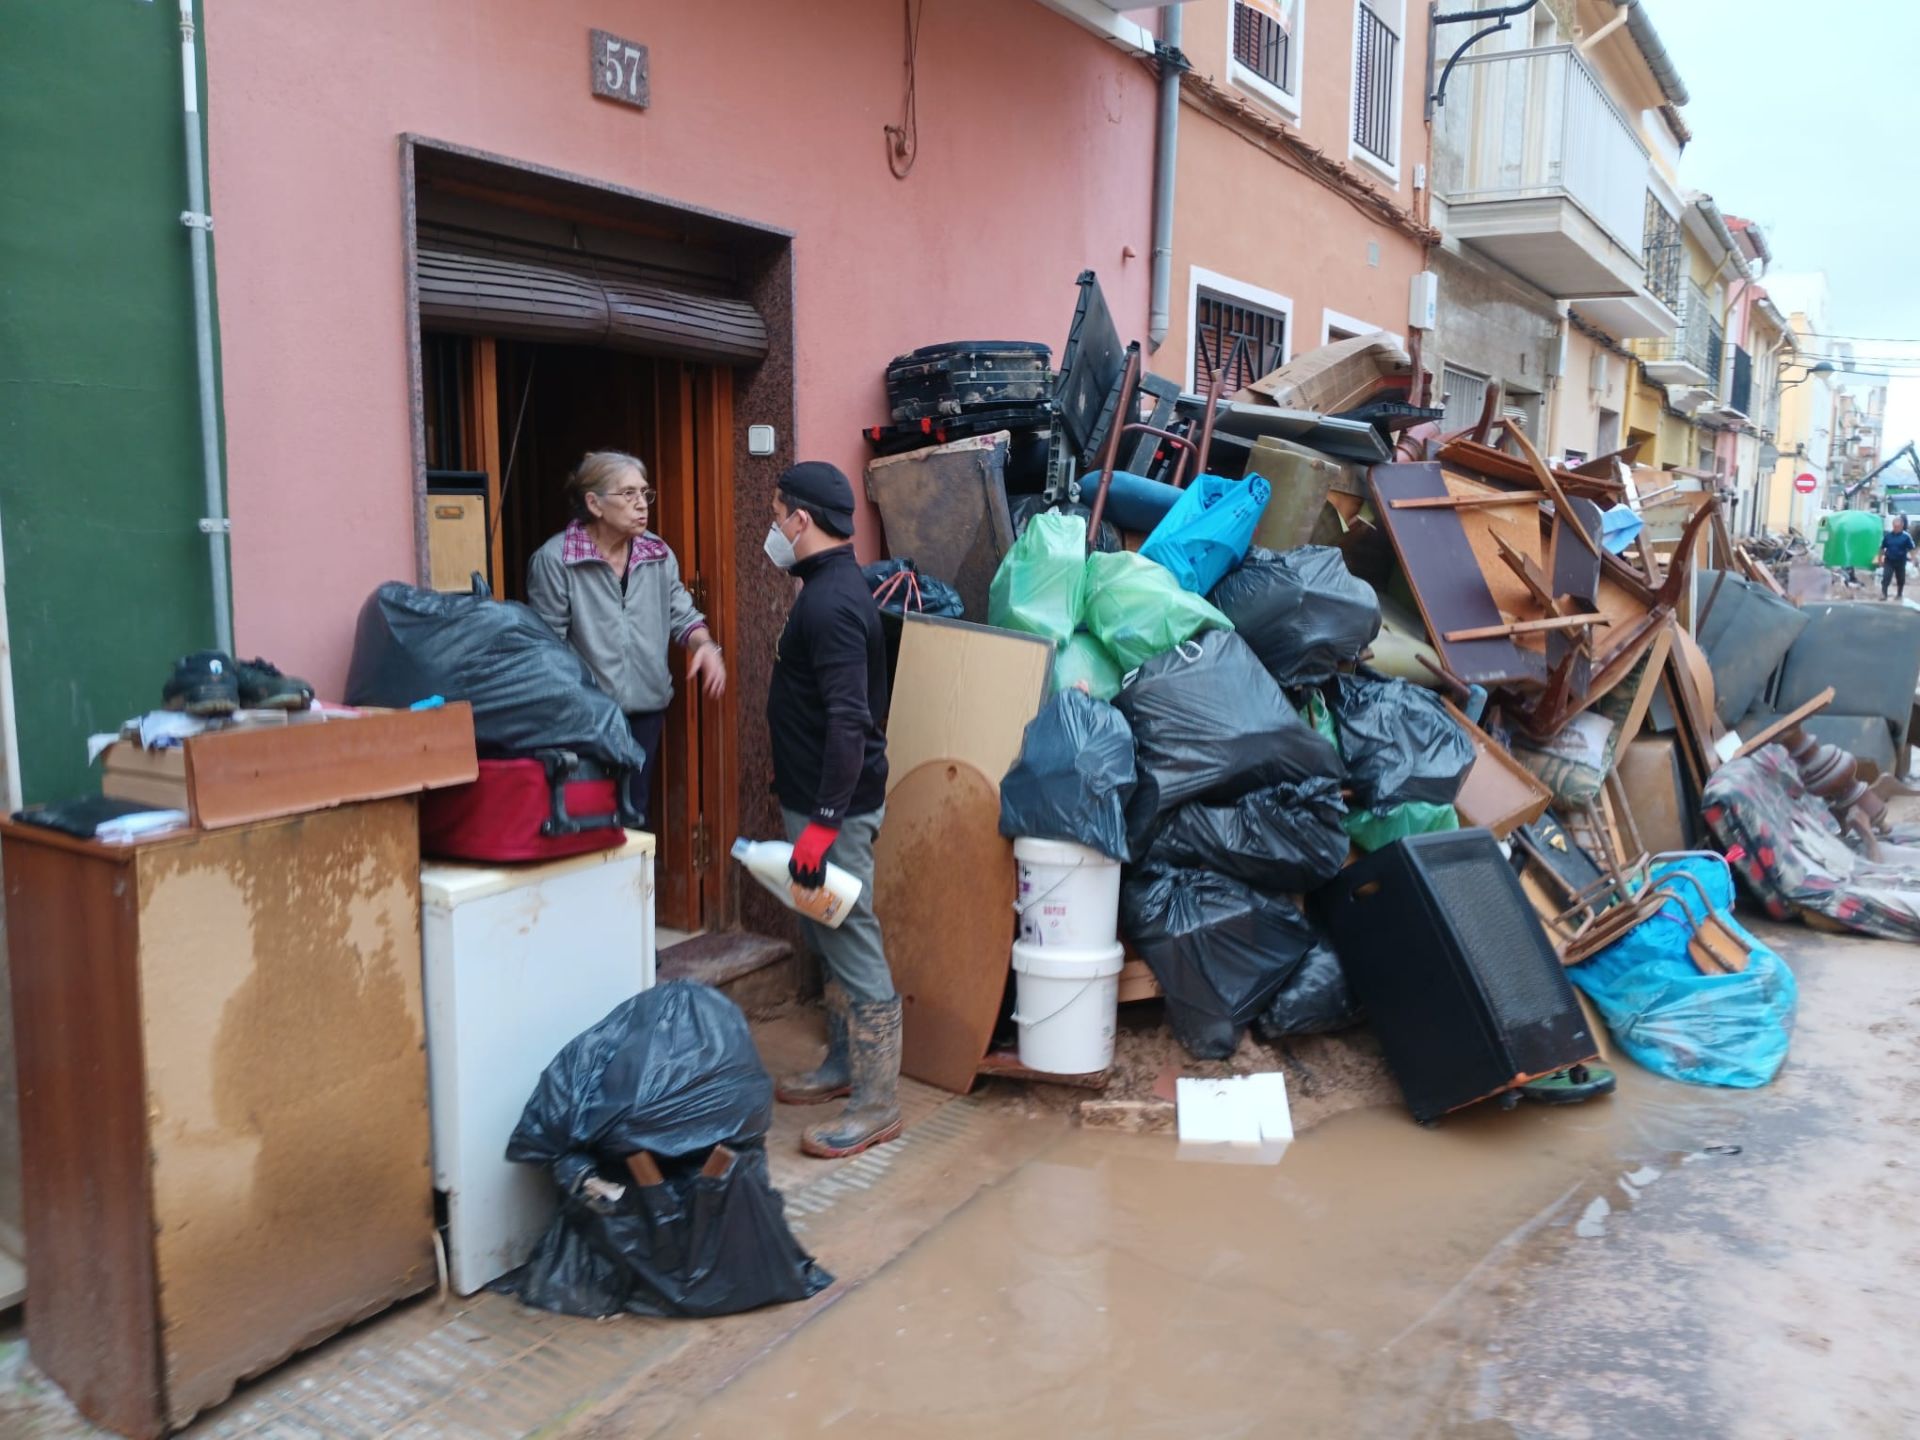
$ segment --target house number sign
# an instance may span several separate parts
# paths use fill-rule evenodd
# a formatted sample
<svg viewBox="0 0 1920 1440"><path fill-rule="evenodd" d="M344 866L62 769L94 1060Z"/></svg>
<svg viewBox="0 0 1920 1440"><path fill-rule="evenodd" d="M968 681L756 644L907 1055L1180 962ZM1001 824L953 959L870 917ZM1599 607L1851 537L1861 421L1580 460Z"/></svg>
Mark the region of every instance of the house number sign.
<svg viewBox="0 0 1920 1440"><path fill-rule="evenodd" d="M590 34L590 60L591 94L644 109L649 105L649 59L647 47L599 29L591 29Z"/></svg>

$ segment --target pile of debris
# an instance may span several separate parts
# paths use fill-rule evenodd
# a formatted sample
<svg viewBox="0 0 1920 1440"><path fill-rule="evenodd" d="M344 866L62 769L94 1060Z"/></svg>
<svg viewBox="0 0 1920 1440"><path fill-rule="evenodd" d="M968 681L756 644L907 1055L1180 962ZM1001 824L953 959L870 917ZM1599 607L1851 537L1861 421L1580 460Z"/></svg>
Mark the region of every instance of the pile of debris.
<svg viewBox="0 0 1920 1440"><path fill-rule="evenodd" d="M1370 1022L1416 1118L1584 1075L1611 1038L1651 1069L1701 1083L1764 1084L1783 1062L1794 993L1788 968L1733 920L1734 869L1775 914L1812 913L1874 933L1920 935L1920 852L1885 823L1920 671L1920 616L1901 608L1801 607L1727 530L1709 481L1634 464L1635 448L1572 467L1549 464L1492 391L1478 425L1444 434L1410 358L1384 335L1336 342L1224 394L1248 369L1239 348L1219 360L1204 397L1142 372L1138 345L1122 346L1089 271L1057 373L1044 346L971 343L916 352L888 369L895 424L868 432L883 453L867 473L894 555L951 584L959 615L990 628L945 644L947 662L1044 641L1049 655L1003 666L972 660L958 686L936 680L923 619L903 616L891 743L897 777L920 765L965 764L999 800L1001 837L1071 841L1120 864L1121 1000L1162 997L1171 1031L1194 1061L1226 1062L1254 1027L1266 1041ZM923 933L965 923L926 895L934 881L882 867L876 897L885 923L911 890L915 928L887 925L909 1003L908 1071L962 1089L979 1073L1021 1073L1015 1061L985 1053L1005 1017L1006 980ZM982 741L954 714L901 721L900 708L968 706L976 689L1017 673L1018 682L981 696ZM992 855L976 800L971 854Z"/></svg>

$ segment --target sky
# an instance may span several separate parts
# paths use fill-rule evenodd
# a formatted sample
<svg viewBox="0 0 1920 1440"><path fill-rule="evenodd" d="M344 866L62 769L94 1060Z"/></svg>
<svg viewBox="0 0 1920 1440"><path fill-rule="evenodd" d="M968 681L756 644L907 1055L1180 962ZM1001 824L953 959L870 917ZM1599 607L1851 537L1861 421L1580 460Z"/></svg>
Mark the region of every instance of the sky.
<svg viewBox="0 0 1920 1440"><path fill-rule="evenodd" d="M1780 272L1823 271L1830 286L1829 332L1853 339L1864 371L1872 358L1892 362L1886 451L1920 435L1920 105L1915 66L1920 63L1920 0L1642 0L1691 96L1683 112L1695 136L1680 162L1682 184L1712 194L1723 213L1755 220L1765 228Z"/></svg>

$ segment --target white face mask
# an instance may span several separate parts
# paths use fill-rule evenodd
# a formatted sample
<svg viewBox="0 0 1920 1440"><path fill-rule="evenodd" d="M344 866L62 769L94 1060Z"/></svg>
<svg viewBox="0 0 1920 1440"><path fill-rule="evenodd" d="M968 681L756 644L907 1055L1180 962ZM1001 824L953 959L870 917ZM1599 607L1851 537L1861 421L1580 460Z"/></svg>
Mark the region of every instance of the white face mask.
<svg viewBox="0 0 1920 1440"><path fill-rule="evenodd" d="M777 522L770 525L768 533L763 545L764 552L772 562L783 571L790 570L797 562L797 555L792 541L785 536Z"/></svg>

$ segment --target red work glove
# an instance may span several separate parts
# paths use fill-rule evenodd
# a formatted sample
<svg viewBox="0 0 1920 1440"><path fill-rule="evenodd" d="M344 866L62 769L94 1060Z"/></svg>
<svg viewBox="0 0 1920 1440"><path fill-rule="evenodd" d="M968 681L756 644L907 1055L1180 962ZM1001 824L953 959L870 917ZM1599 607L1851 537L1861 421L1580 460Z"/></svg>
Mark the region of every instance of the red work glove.
<svg viewBox="0 0 1920 1440"><path fill-rule="evenodd" d="M806 889L818 889L824 882L825 856L837 838L837 829L813 821L808 824L795 843L789 865L789 872L794 883Z"/></svg>

